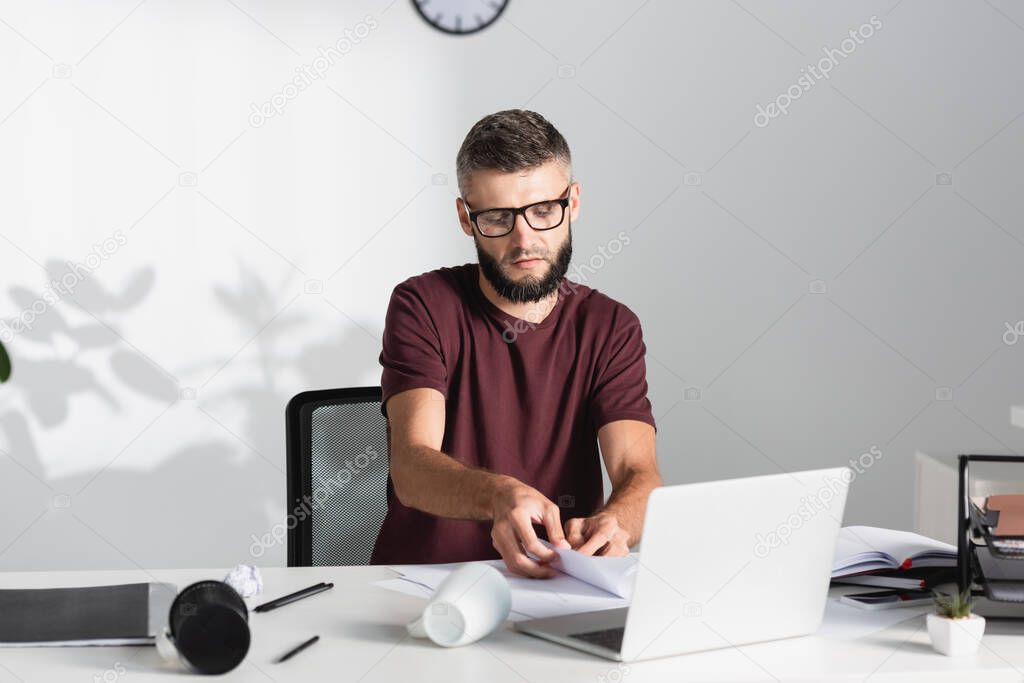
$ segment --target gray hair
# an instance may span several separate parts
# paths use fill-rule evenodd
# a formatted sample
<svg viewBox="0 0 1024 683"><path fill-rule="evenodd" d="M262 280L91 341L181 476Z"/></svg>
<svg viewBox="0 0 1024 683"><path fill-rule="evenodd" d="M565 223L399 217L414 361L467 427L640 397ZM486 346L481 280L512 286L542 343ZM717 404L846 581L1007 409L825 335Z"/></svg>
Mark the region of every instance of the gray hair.
<svg viewBox="0 0 1024 683"><path fill-rule="evenodd" d="M536 112L518 109L498 111L481 119L468 132L457 154L457 179L461 195L465 197L470 188L469 180L474 170L489 169L512 172L534 168L552 160L563 163L571 180L571 154L566 140L548 120Z"/></svg>

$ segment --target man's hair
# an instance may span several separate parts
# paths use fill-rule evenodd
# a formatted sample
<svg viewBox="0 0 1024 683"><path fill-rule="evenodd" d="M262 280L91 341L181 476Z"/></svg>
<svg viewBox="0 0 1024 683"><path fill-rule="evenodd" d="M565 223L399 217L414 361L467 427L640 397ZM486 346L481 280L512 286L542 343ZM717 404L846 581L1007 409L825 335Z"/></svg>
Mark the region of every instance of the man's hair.
<svg viewBox="0 0 1024 683"><path fill-rule="evenodd" d="M474 171L485 169L513 172L534 168L552 160L557 160L564 165L571 180L571 154L566 140L548 120L536 112L518 109L498 111L481 119L468 132L457 154L457 179L461 195L465 197L470 189L470 177Z"/></svg>

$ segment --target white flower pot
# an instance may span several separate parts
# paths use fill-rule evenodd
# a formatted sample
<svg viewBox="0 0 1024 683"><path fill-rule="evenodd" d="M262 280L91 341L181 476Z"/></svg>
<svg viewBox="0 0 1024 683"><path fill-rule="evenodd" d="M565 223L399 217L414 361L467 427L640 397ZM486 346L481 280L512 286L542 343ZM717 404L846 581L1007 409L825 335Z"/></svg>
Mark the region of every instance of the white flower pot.
<svg viewBox="0 0 1024 683"><path fill-rule="evenodd" d="M949 618L930 612L927 616L927 628L933 648L938 652L948 656L963 656L975 653L980 645L985 627L985 618L975 614L961 618Z"/></svg>

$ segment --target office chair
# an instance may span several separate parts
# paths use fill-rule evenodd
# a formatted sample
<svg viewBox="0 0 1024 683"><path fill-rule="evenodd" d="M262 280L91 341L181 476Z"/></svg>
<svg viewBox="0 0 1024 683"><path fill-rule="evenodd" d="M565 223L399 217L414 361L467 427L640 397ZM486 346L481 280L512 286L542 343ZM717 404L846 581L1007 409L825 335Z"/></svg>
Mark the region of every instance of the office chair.
<svg viewBox="0 0 1024 683"><path fill-rule="evenodd" d="M332 566L368 564L376 538L387 511L388 450L387 421L381 411L381 387L359 387L301 392L291 399L286 407L287 513L288 566Z"/></svg>

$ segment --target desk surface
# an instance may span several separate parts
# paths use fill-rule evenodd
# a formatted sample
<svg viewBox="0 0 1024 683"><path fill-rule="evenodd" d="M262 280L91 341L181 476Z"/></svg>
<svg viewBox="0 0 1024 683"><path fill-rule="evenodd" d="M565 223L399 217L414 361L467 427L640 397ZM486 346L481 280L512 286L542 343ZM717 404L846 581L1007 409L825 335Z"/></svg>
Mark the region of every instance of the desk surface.
<svg viewBox="0 0 1024 683"><path fill-rule="evenodd" d="M946 658L931 651L923 615L857 641L832 640L811 636L623 665L607 661L505 629L474 645L448 650L407 636L404 625L422 609L423 600L369 585L396 574L386 567L338 567L330 568L263 568L265 588L257 603L324 580L335 582L335 589L272 612L250 615L253 639L248 657L238 668L218 680L286 683L292 681L471 681L532 683L586 681L590 683L639 683L647 681L714 680L956 680L1024 681L1024 623L990 620L980 653L966 658ZM99 681L110 683L181 680L182 675L162 664L153 646L124 647L0 648L0 683ZM0 586L7 588L110 584L140 581L169 581L181 587L200 579L223 578L225 570L177 570L141 571L25 572L0 574ZM322 640L290 661L275 665L274 658L316 633Z"/></svg>

